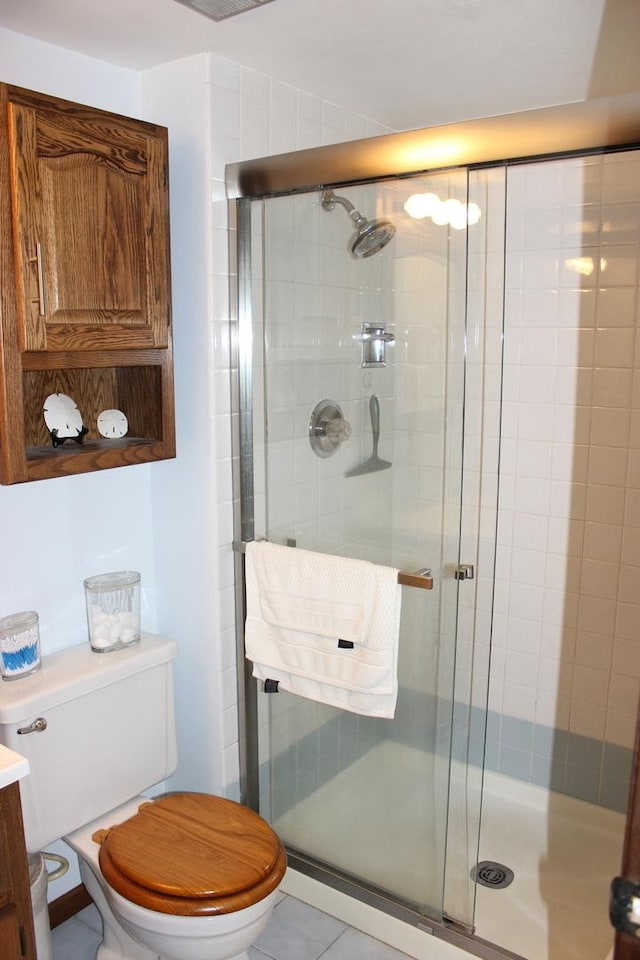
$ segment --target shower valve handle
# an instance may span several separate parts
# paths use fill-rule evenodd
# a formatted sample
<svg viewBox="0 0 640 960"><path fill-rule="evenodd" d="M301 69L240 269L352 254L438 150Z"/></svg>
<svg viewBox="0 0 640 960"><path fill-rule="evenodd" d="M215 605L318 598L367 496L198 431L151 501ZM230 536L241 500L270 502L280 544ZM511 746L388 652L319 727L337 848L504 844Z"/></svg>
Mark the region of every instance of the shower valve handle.
<svg viewBox="0 0 640 960"><path fill-rule="evenodd" d="M333 420L321 421L318 425L316 429L319 435L328 437L340 443L344 442L351 437L351 426L345 419L334 419Z"/></svg>
<svg viewBox="0 0 640 960"><path fill-rule="evenodd" d="M351 426L344 418L342 410L336 402L331 400L322 400L314 409L311 415L308 428L309 441L312 449L317 456L325 458L337 452L341 444L351 437Z"/></svg>

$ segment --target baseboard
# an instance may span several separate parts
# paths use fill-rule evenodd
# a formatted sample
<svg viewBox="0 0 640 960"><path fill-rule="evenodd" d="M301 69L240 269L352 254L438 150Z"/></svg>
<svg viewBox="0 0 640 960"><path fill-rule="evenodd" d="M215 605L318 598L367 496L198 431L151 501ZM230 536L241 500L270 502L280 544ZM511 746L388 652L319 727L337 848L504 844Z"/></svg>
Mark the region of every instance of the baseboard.
<svg viewBox="0 0 640 960"><path fill-rule="evenodd" d="M51 929L52 929L69 919L93 902L84 885L81 884L68 891L53 901L48 904L50 924Z"/></svg>

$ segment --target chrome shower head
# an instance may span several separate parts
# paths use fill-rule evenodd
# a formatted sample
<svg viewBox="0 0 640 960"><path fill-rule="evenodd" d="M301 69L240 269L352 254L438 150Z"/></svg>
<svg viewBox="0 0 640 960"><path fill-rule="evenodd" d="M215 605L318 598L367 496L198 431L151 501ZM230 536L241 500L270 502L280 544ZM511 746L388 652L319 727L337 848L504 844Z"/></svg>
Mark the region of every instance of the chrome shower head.
<svg viewBox="0 0 640 960"><path fill-rule="evenodd" d="M387 220L366 221L359 227L351 240L350 249L352 256L359 258L365 258L373 255L383 248L391 240L395 233L395 226Z"/></svg>
<svg viewBox="0 0 640 960"><path fill-rule="evenodd" d="M391 221L384 219L369 220L359 213L348 200L335 194L333 190L326 190L322 192L321 201L323 209L330 211L334 209L336 204L342 205L352 220L356 229L348 244L349 251L353 257L359 259L366 258L373 255L383 248L391 240L395 233L395 227Z"/></svg>

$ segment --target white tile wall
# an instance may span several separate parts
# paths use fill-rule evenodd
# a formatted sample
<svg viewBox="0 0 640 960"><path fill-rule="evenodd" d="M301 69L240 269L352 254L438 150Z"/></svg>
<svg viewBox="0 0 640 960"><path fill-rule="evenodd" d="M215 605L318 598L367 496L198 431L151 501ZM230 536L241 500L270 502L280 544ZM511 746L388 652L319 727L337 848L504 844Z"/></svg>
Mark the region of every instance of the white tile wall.
<svg viewBox="0 0 640 960"><path fill-rule="evenodd" d="M517 717L627 747L633 744L640 672L640 606L634 580L640 562L638 476L635 468L637 395L633 396L640 358L637 349L639 230L637 208L640 156L634 153L547 162L508 170L507 206L509 219L506 272L504 411L498 577L502 611L494 642L505 647L505 658L493 658L490 708Z"/></svg>
<svg viewBox="0 0 640 960"><path fill-rule="evenodd" d="M457 561L460 489L466 245L464 234L408 219L402 206L410 193L431 189L443 196L465 194L466 177L448 174L379 187L350 187L347 195L361 210L391 216L399 231L383 256L359 264L349 259L345 248L350 226L340 211L322 212L317 194L271 200L266 205L266 325L269 516L269 538L295 537L299 545L365 557L411 569L428 564L435 568L439 593L426 597L410 590L404 593L400 672L401 686L435 693L440 679L445 700L451 698L453 665L451 633L455 628L455 580L441 576L443 565ZM470 562L475 562L478 523L486 524L481 534L494 549L499 392L492 377L482 378L482 360L500 361L499 317L495 322L497 337L483 337L484 310L479 312L477 335L483 342L478 354L478 379L468 384L481 420L468 434L467 461L477 473L478 488L469 495L469 534L474 543ZM332 458L321 461L311 453L306 436L309 413L320 397L338 399L354 429L352 439ZM351 340L364 319L385 321L397 337L385 369L361 370L359 346ZM394 470L344 482L344 472L368 456L372 448L367 399L373 391L382 399L382 434L380 455L393 461ZM467 700L470 694L473 627L484 640L486 667L491 599L491 577L477 581L478 615L469 619L468 668L458 695ZM278 723L275 747L282 749L313 726L308 704L295 722ZM494 309L501 305L502 258L498 275L478 281ZM483 451L480 441L485 398L493 420ZM481 457L494 463L493 483L487 474L479 487ZM259 400L255 410L256 436L261 437L264 411ZM477 512L480 495L492 500L494 511ZM295 257L301 243L309 247L309 260ZM280 702L272 705L272 717L286 711ZM257 325L254 343L261 345L262 329ZM445 445L445 422L451 435Z"/></svg>
<svg viewBox="0 0 640 960"><path fill-rule="evenodd" d="M359 263L350 259L346 244L352 228L343 210L323 211L316 193L268 201L265 212L266 246L266 382L268 441L268 525L260 530L272 539L295 538L299 546L371 559L419 567L423 557L416 558L416 531L435 519L418 487L421 446L408 446L409 429L415 431L418 419L420 381L411 363L416 351L425 352L424 339L443 325L442 309L426 325L422 307L424 278L411 271L401 233L383 256ZM306 439L309 417L316 403L325 398L337 400L352 426L352 438L332 458L318 459ZM319 713L310 705L281 697L271 703L271 744L278 753L327 720L327 711ZM360 331L364 320L384 322L397 338L385 368L365 371L360 367L361 346L351 338ZM409 189L359 187L345 191L352 202L369 215L387 215L401 223L402 203ZM372 391L380 397L382 434L379 455L394 462L394 470L346 480L343 473L366 459L372 450L368 402ZM442 394L440 390L439 436L436 440L435 466L439 479L435 495L440 515L442 476ZM415 648L403 641L401 669L409 686L415 675ZM258 397L255 422L258 442L263 430L264 408ZM412 617L420 615L406 604L402 624L409 638ZM260 345L263 335L261 321L257 324L254 341ZM262 740L267 756L266 728Z"/></svg>
<svg viewBox="0 0 640 960"><path fill-rule="evenodd" d="M232 507L229 405L230 363L228 337L228 242L224 180L226 163L389 132L380 125L271 78L217 56L208 57L208 84L201 94L208 99L210 113L211 215L214 237L211 262L210 297L214 305L211 336L212 350L211 359L214 394L212 398L213 444L217 461L218 489L216 542L227 565L231 556L231 525ZM280 203L285 213L272 228L278 233L270 245L269 304L276 316L272 345L280 350L282 374L269 385L277 395L270 437L288 445L279 463L282 475L271 478L280 490L279 501L294 511L286 526L302 530L317 528L318 510L330 500L329 485L317 486L317 464L309 464L306 455L306 423L302 432L288 392L296 372L303 390L304 415L320 398L317 381L306 376L305 356L311 360L311 370L327 356L329 327L319 331L318 316L333 315L332 290L321 292L317 285L319 264L317 246L331 222L322 210L311 210L311 220L299 219L295 238L291 232L296 201ZM238 770L235 664L235 639L229 622L220 636L225 697L222 721L223 784L237 788ZM303 360L304 376L288 367L287 358L294 347ZM284 268L293 263L297 286L294 318L290 275ZM299 471L295 491L284 482L292 477L292 469ZM325 386L337 396L344 395L339 382ZM301 443L294 443L295 436L305 438ZM329 538L335 526L328 523ZM331 256L330 248L324 247L325 256ZM319 504L320 490L325 504Z"/></svg>

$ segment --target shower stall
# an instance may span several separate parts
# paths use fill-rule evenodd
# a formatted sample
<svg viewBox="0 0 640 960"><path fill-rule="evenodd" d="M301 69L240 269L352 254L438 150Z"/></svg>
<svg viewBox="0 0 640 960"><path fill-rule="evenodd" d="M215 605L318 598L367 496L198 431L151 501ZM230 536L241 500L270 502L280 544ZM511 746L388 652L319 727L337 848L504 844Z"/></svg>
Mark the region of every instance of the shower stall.
<svg viewBox="0 0 640 960"><path fill-rule="evenodd" d="M240 680L243 797L272 823L287 846L292 868L481 956L519 955L534 960L604 960L611 940L607 918L608 883L619 867L640 664L640 610L632 580L640 561L640 343L637 338L640 223L640 126L635 98L621 98L321 148L228 167L236 262L233 323L238 661ZM243 544L257 539L394 566L403 573L397 705L393 720L365 716L256 684L243 652ZM595 867L572 859L574 847L594 849ZM575 844L565 832L578 823Z"/></svg>

